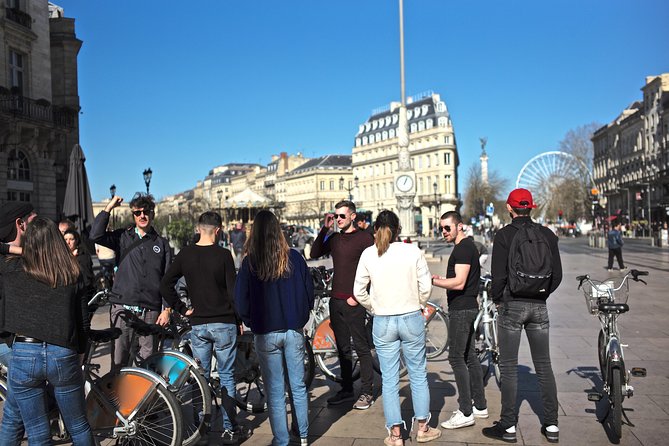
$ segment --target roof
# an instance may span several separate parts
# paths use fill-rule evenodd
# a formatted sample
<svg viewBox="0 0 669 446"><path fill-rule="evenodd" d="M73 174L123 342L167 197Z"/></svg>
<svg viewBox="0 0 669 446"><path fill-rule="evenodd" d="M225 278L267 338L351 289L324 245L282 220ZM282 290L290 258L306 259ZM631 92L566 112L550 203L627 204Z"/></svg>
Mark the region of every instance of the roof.
<svg viewBox="0 0 669 446"><path fill-rule="evenodd" d="M231 197L225 201L226 207L235 206L241 207L248 206L256 206L269 203L270 200L266 197L255 192L248 188L239 193Z"/></svg>
<svg viewBox="0 0 669 446"><path fill-rule="evenodd" d="M352 155L327 155L322 157L309 160L291 171L290 173L301 173L309 170L339 168L351 168L352 160Z"/></svg>

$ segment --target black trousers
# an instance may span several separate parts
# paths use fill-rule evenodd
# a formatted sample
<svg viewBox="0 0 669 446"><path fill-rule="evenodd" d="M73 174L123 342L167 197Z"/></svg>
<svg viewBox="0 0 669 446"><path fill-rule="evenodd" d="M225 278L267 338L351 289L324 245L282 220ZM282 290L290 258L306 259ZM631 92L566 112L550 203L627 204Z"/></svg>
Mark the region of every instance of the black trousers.
<svg viewBox="0 0 669 446"><path fill-rule="evenodd" d="M331 326L335 336L339 359L342 378L342 387L344 391L353 391L352 368L353 370L351 339L359 360L361 377L361 394L372 395L373 381L373 369L370 342L365 324L366 311L361 305L353 306L348 305L345 299L339 299L332 297L329 302Z"/></svg>
<svg viewBox="0 0 669 446"><path fill-rule="evenodd" d="M609 251L608 260L608 269L612 269L614 256L616 258L619 268L624 268L624 266L622 254L622 248L617 248L611 249L610 247Z"/></svg>

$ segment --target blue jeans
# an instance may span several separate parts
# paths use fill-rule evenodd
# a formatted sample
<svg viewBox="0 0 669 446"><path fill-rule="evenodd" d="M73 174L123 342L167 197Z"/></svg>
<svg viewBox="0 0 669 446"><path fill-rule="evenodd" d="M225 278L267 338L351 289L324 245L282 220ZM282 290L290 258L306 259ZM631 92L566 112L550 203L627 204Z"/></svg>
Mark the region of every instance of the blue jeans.
<svg viewBox="0 0 669 446"><path fill-rule="evenodd" d="M234 401L235 393L234 366L236 355L237 328L235 324L217 323L193 325L191 332L191 342L194 358L200 362L206 378L209 379L211 371L212 352L216 355L217 369L219 376L224 409L223 414L223 429L231 429L236 425Z"/></svg>
<svg viewBox="0 0 669 446"><path fill-rule="evenodd" d="M1 364L8 367L9 365L10 360L11 356L11 350L7 344L3 341L0 341L0 364Z"/></svg>
<svg viewBox="0 0 669 446"><path fill-rule="evenodd" d="M558 425L558 405L556 384L551 364L549 345L549 323L548 312L544 302L535 302L511 301L503 304L498 313L498 336L500 351L500 361L502 405L500 425L505 428L517 425L518 416L516 404L518 382L518 354L521 332L525 329L531 353L541 392L544 411L544 425Z"/></svg>
<svg viewBox="0 0 669 446"><path fill-rule="evenodd" d="M487 408L487 402L485 396L482 369L475 350L475 334L473 325L479 309L465 309L449 311L449 362L453 370L457 388L459 409L464 415L469 416L472 412L472 399L477 409Z"/></svg>
<svg viewBox="0 0 669 446"><path fill-rule="evenodd" d="M426 365L425 334L425 320L420 310L409 313L389 316L375 315L373 321L373 338L382 373L383 405L387 428L404 424L401 416L399 394L399 365L401 348L408 371L414 412L414 420L428 420L430 415L429 408L430 397L427 379Z"/></svg>
<svg viewBox="0 0 669 446"><path fill-rule="evenodd" d="M15 400L22 416L30 446L37 445L50 445L51 441L46 390L46 382L53 386L55 398L67 429L75 445L94 445L92 433L86 417L84 398L83 377L77 353L70 349L45 343L38 344L17 342L13 344L11 364L8 376L8 391ZM3 437L5 434L3 417Z"/></svg>
<svg viewBox="0 0 669 446"><path fill-rule="evenodd" d="M308 438L308 399L306 386L304 380L304 338L301 332L293 330L285 330L254 336L255 347L260 365L268 401L270 424L274 438L272 444L274 446L285 446L289 444L289 435L285 395L286 373L291 392L294 408L293 417L297 419L297 424L301 438Z"/></svg>

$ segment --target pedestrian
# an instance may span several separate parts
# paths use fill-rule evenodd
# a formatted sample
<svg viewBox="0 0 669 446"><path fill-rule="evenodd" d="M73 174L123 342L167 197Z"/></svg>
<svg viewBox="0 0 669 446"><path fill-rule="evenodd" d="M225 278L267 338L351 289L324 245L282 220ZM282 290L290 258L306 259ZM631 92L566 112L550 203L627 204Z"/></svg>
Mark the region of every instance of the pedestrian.
<svg viewBox="0 0 669 446"><path fill-rule="evenodd" d="M373 227L367 220L367 218L365 214L356 214L355 221L355 226L356 224L358 230L367 232L372 236L374 236L374 232Z"/></svg>
<svg viewBox="0 0 669 446"><path fill-rule="evenodd" d="M94 445L93 436L87 420L84 398L84 384L78 355L84 352L90 323L87 311L87 301L80 279L79 266L65 244L56 224L47 218L37 217L26 227L22 257L14 257L8 262L2 262L3 302L5 315L2 329L14 334L11 363L8 374L8 393L14 401L24 425L30 444L51 444L51 433L47 405L47 381L52 388L54 397L74 445ZM15 413L9 413L5 404L0 439L1 444L18 444L14 421Z"/></svg>
<svg viewBox="0 0 669 446"><path fill-rule="evenodd" d="M163 308L163 301L160 292L160 282L171 261L171 251L168 241L159 235L152 225L155 214L155 204L152 196L136 193L129 205L135 224L127 229L120 228L112 232L106 232L112 210L122 204L123 198L115 195L94 220L90 234L91 241L114 250L117 261L117 269L110 299L111 305L111 325L122 329L122 335L114 342L113 365L115 371L127 365L130 357L130 344L134 330L128 326L121 316L124 312L131 312L146 323L164 325L169 323L171 309L167 307ZM153 335L138 337L140 359L145 358L156 351L157 343Z"/></svg>
<svg viewBox="0 0 669 446"><path fill-rule="evenodd" d="M439 220L444 239L449 243L454 243L454 248L448 260L446 276L432 275L432 285L447 289L447 298L449 314L448 336L449 342L449 362L452 367L458 392L458 408L447 421L441 423L442 428L455 429L475 425L475 418L488 418L487 402L485 396L482 369L476 353L474 322L478 313L478 295L480 276L480 256L472 238L466 235L461 215L453 210L443 214Z"/></svg>
<svg viewBox="0 0 669 446"><path fill-rule="evenodd" d="M324 224L312 246L311 258L316 258L328 254L332 255L334 273L331 298L329 302L330 322L335 337L341 374L341 390L326 400L331 406L355 401L353 408L361 410L368 409L373 403L373 369L370 343L365 325L366 311L356 300L353 293L353 286L357 267L362 252L374 243L373 237L367 232L358 230L354 224L356 213L356 205L351 201L346 200L335 204L335 214L326 214ZM361 387L359 398L355 400L352 375L353 368L351 338L359 360ZM336 220L339 231L328 235Z"/></svg>
<svg viewBox="0 0 669 446"><path fill-rule="evenodd" d="M0 209L0 263L4 264L8 259L4 256L9 255L19 256L23 253L22 245L27 226L37 215L31 203L10 202L3 204ZM18 445L23 437L24 429L18 405L15 398L10 394L4 404L2 423L2 432L0 436L0 445ZM0 364L9 368L12 355L11 346L13 339L13 334L2 329L6 315L2 306L0 306ZM0 268L0 293L2 293L2 268Z"/></svg>
<svg viewBox="0 0 669 446"><path fill-rule="evenodd" d="M482 432L487 437L509 442L517 442L516 429L518 421L517 393L518 383L518 355L521 333L525 329L541 393L544 411L541 432L549 442L559 442L557 388L551 364L549 345L549 319L546 302L550 294L556 290L562 279L562 268L558 245L558 237L546 228L533 223L529 213L535 206L530 190L516 188L508 196L507 209L512 217L512 223L499 230L495 236L492 257L492 277L491 294L494 303L498 305L498 337L500 353L501 391L501 418L492 427L484 428ZM538 278L541 284L538 290L530 292L512 291L516 287L517 266L508 261L518 243L514 244L514 238L535 229L534 246L547 245L545 252L550 258L536 259L550 264L551 271L547 278Z"/></svg>
<svg viewBox="0 0 669 446"><path fill-rule="evenodd" d="M292 234L292 242L294 246L304 257L305 247L309 238L306 232L303 228L299 228Z"/></svg>
<svg viewBox="0 0 669 446"><path fill-rule="evenodd" d="M374 245L365 249L360 257L355 278L354 293L356 300L365 308L374 313L373 338L382 373L383 408L388 436L383 442L388 446L400 446L404 444L400 426L405 425L401 415L399 393L399 362L401 352L408 370L414 415L413 419L418 423L416 436L418 442L427 442L441 437L441 431L429 426L430 414L430 398L427 380L424 319L421 308L425 305L431 293L431 278L425 257L417 246L399 241L400 225L399 219L393 211L383 210L378 215L374 225L376 236Z"/></svg>
<svg viewBox="0 0 669 446"><path fill-rule="evenodd" d="M200 215L196 226L200 236L197 242L182 249L168 269L161 282L160 291L166 302L170 307L189 318L192 329L190 338L194 357L201 365L206 378L210 379L212 356L212 351L216 356L223 406L223 444L237 444L238 437L235 431L236 425L234 366L236 351L237 332L242 325L236 314L234 302L234 290L236 275L234 263L231 252L218 244L222 221L220 214L210 211ZM183 276L188 286L188 295L192 308L187 307L181 300L176 290L177 281Z"/></svg>
<svg viewBox="0 0 669 446"><path fill-rule="evenodd" d="M613 272L613 259L616 258L620 271L623 271L627 269L624 265L622 253L622 247L624 243L622 239L621 224L619 221L615 221L612 226L607 235L608 259L608 263L607 268L609 272Z"/></svg>
<svg viewBox="0 0 669 446"><path fill-rule="evenodd" d="M284 446L289 444L290 438L288 427L285 394L285 382L290 389L293 423L297 425L301 445L306 446L308 442L308 397L304 377L304 338L302 330L308 321L314 302L313 282L304 259L296 250L290 249L276 217L270 211L262 210L256 215L235 287L235 300L240 317L254 334L254 342L267 394L270 424L273 435L272 446Z"/></svg>
<svg viewBox="0 0 669 446"><path fill-rule="evenodd" d="M245 243L247 238L245 229L241 222L236 222L234 229L230 233L229 239L232 246L232 250L234 255L235 267L239 269L240 265Z"/></svg>
<svg viewBox="0 0 669 446"><path fill-rule="evenodd" d="M62 235L70 251L77 261L79 265L82 281L88 301L93 297L95 291L94 284L95 279L93 271L93 267L92 258L85 246L81 245L81 238L76 229L69 229Z"/></svg>

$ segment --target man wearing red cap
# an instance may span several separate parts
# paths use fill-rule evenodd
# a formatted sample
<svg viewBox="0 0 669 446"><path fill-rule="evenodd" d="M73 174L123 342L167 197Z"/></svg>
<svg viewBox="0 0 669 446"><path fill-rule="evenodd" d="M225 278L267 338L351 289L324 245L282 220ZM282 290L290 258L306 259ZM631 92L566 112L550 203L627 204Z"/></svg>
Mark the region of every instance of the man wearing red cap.
<svg viewBox="0 0 669 446"><path fill-rule="evenodd" d="M557 237L550 229L534 224L530 217L531 209L536 208L530 191L523 189L515 189L508 195L507 208L512 218L512 223L498 231L495 237L492 255L492 283L491 292L493 300L498 306L498 337L500 352L500 361L502 406L500 420L491 427L482 429L483 434L487 437L515 443L518 414L516 405L518 353L521 333L524 327L527 336L535 369L540 387L544 409L542 432L548 442L559 442L557 389L551 363L549 347L549 320L546 305L546 299L560 284L562 277L562 270ZM551 266L549 285L533 293L512 292L510 282L517 280L511 274L509 262L514 236L535 233L537 243L547 245L547 254L551 259L541 259Z"/></svg>

